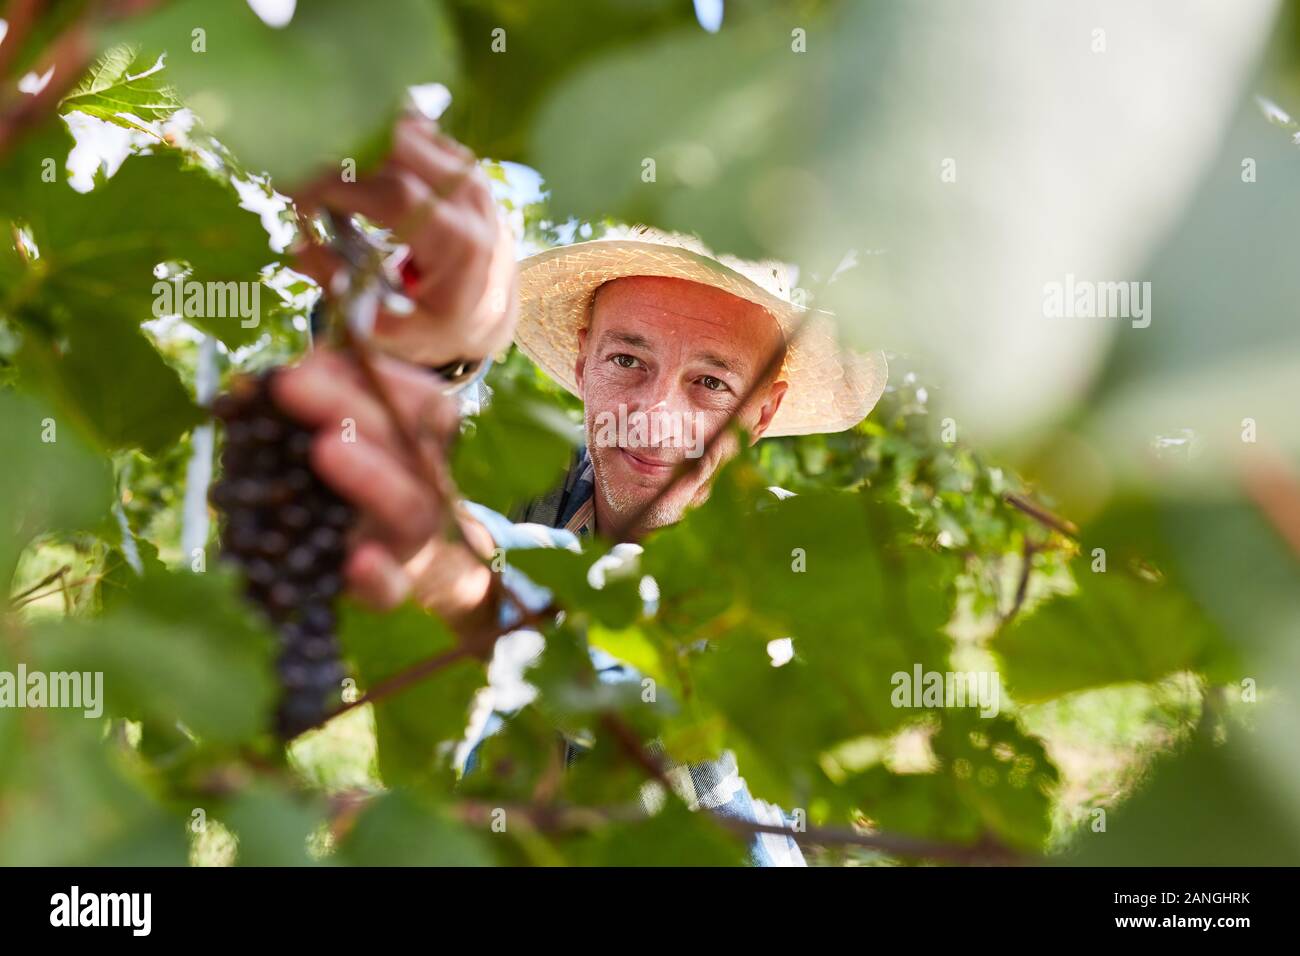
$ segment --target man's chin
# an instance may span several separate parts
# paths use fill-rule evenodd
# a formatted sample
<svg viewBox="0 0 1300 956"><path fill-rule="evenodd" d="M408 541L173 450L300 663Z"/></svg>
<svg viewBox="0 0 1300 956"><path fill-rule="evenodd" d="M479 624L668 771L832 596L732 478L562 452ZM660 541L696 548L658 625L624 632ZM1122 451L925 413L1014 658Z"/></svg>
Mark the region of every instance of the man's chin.
<svg viewBox="0 0 1300 956"><path fill-rule="evenodd" d="M675 488L663 499L658 498L672 479L672 468L650 470L632 467L622 449L609 449L596 464L598 481L605 499L617 514L629 518L654 503L651 512L647 513L642 523L646 527L656 527L672 523L680 516L681 509L676 501L682 496L682 488Z"/></svg>

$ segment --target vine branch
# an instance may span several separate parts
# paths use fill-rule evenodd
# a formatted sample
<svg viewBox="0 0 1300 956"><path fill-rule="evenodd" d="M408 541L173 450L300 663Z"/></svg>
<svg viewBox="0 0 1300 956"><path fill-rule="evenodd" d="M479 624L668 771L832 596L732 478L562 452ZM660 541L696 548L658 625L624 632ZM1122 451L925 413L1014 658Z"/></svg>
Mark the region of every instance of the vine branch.
<svg viewBox="0 0 1300 956"><path fill-rule="evenodd" d="M1003 497L1005 502L1050 529L1071 538L1076 538L1079 532L1078 527L1072 522L1067 519L1057 515L1024 496L1014 493L1006 493Z"/></svg>

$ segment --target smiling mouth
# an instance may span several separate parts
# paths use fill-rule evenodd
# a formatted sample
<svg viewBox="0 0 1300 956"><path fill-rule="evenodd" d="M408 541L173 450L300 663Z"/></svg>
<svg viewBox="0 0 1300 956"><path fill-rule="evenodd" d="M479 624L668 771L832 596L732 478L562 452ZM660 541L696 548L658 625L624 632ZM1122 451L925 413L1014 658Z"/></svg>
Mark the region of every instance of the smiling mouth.
<svg viewBox="0 0 1300 956"><path fill-rule="evenodd" d="M630 466L635 470L643 474L652 475L662 475L671 472L675 463L670 461L659 461L642 457L624 448L619 448L619 451Z"/></svg>

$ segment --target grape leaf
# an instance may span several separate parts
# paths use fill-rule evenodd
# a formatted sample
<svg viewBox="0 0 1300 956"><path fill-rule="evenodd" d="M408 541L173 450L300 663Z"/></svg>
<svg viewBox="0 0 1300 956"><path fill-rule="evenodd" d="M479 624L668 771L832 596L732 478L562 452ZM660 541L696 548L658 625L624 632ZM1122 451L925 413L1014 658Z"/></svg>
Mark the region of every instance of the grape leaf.
<svg viewBox="0 0 1300 956"><path fill-rule="evenodd" d="M893 705L894 673L945 669L948 642L941 632L951 613L953 564L913 539L910 517L869 492L806 494L777 502L741 459L721 473L708 502L675 525L648 537L642 567L660 586L658 629L647 629L647 635L671 634L665 652L676 646L685 675L678 689L690 718L704 727L720 717L725 728L719 740L735 752L755 794L786 804L833 787L818 763L819 753L848 738L884 733L898 726L914 712ZM774 667L768 642L791 637L794 658Z"/></svg>
<svg viewBox="0 0 1300 956"><path fill-rule="evenodd" d="M132 47L123 45L109 50L100 57L87 75L60 103L60 112L80 111L120 126L150 132L140 121L148 122L165 120L182 105L161 70L150 72L156 63L142 56Z"/></svg>
<svg viewBox="0 0 1300 956"><path fill-rule="evenodd" d="M240 209L235 191L174 149L129 158L114 176L82 195L69 188L63 171L71 141L65 129L51 128L27 142L3 165L4 178L0 183L0 211L26 224L39 255L27 265L20 283L0 299L0 311L67 330L76 322L95 322L104 310L142 321L161 314L154 307L167 302L154 269L160 262L186 262L193 270L186 279L208 283L258 282L260 269L277 258L256 214ZM193 322L231 346L246 344L258 334L225 300L225 307L213 296L214 312L230 313L208 315L206 293L203 314L193 314Z"/></svg>
<svg viewBox="0 0 1300 956"><path fill-rule="evenodd" d="M521 571L537 584L550 589L561 605L587 615L610 628L622 628L631 624L641 613L642 602L638 592L638 576L620 577L606 580L600 589L592 587L588 576L592 565L607 551L593 542L582 554L559 548L541 548L517 549L509 553L508 560L511 565Z"/></svg>
<svg viewBox="0 0 1300 956"><path fill-rule="evenodd" d="M492 864L493 858L484 837L451 818L447 812L429 800L407 790L397 790L375 797L363 810L338 852L340 859L357 866L484 866Z"/></svg>
<svg viewBox="0 0 1300 956"><path fill-rule="evenodd" d="M279 29L267 25L244 3L214 5L203 0L180 0L144 17L134 18L107 32L107 45L128 43L151 55L166 52L166 76L213 134L250 170L268 172L286 189L348 158L358 159L367 143L381 136L397 115L407 86L451 79L452 57L438 5L430 0L390 0L379 15L373 8L345 0L321 0L297 6L291 21Z"/></svg>
<svg viewBox="0 0 1300 956"><path fill-rule="evenodd" d="M46 725L39 739L23 739L21 710L2 708L0 714L0 804L0 866L185 865L187 848L183 821L166 813L145 791L117 753L104 746L101 722L81 719L81 715L51 710L41 713ZM13 748L12 759L6 759L5 750Z"/></svg>
<svg viewBox="0 0 1300 956"><path fill-rule="evenodd" d="M1121 807L1108 811L1104 830L1088 830L1067 861L1073 865L1127 866L1296 866L1300 861L1300 834L1290 798L1279 792L1268 755L1245 737L1220 746L1199 738L1186 752L1161 759L1152 770L1152 778L1144 790ZM1293 740L1294 725L1287 730Z"/></svg>
<svg viewBox="0 0 1300 956"><path fill-rule="evenodd" d="M69 417L75 419L106 448L138 447L148 455L160 452L205 418L172 368L139 330L137 324L108 304L92 318L87 315L56 341L46 341L39 330L31 331L20 356L22 364L21 379L32 391L40 392Z"/></svg>
<svg viewBox="0 0 1300 956"><path fill-rule="evenodd" d="M265 784L257 784L243 791L221 810L221 818L239 837L237 861L240 866L310 866L319 864L308 855L308 838L322 821L322 814L295 797Z"/></svg>
<svg viewBox="0 0 1300 956"><path fill-rule="evenodd" d="M617 49L568 73L538 110L531 132L532 162L548 181L554 215L596 221L607 216L702 234L716 248L757 259L769 251L767 227L787 212L783 194L797 186L763 174L803 165L827 117L824 91L817 88L830 64L825 58L792 54L789 17L775 14L727 25L715 35L692 26L652 36L644 43ZM599 142L583 145L581 165L571 162L568 156L593 128L600 131ZM814 17L800 24L820 37L824 20ZM853 113L839 113L834 118L851 126Z"/></svg>
<svg viewBox="0 0 1300 956"><path fill-rule="evenodd" d="M450 747L464 738L473 696L487 682L483 665L473 659L462 659L440 669L412 685L374 703L380 775L388 785L438 778L450 763ZM454 651L458 641L440 620L411 603L388 614L372 613L352 604L345 604L340 619L340 639L349 657L355 662L362 689L369 690L418 663Z"/></svg>
<svg viewBox="0 0 1300 956"><path fill-rule="evenodd" d="M459 489L466 498L503 513L535 496L545 493L562 480L580 433L554 402L537 388L514 380L505 380L495 386L491 403L472 421L471 429L457 441L451 456L453 474Z"/></svg>
<svg viewBox="0 0 1300 956"><path fill-rule="evenodd" d="M542 774L557 772L563 747L563 738L536 703L527 705L507 718L501 727L478 743L467 759L465 769L457 788L458 794L524 802L531 800Z"/></svg>
<svg viewBox="0 0 1300 956"><path fill-rule="evenodd" d="M1239 666L1219 632L1193 600L1172 583L1144 580L1123 567L1110 566L1106 572L1094 572L1082 561L1074 573L1080 589L1076 595L1057 596L1015 622L992 640L991 649L997 654L1011 694L1020 702L1038 701L1074 691L1132 681L1152 682L1177 671L1192 670L1219 680L1236 680Z"/></svg>
<svg viewBox="0 0 1300 956"><path fill-rule="evenodd" d="M458 81L452 84L452 101L446 113L446 123L456 136L480 154L503 160L525 161L529 158L527 136L531 119L539 105L564 77L588 60L622 47L633 46L656 33L695 22L690 5L669 0L649 0L633 4L610 0L596 0L579 5L563 0L538 0L525 4L504 0L449 0L447 5L457 33L464 62Z"/></svg>
<svg viewBox="0 0 1300 956"><path fill-rule="evenodd" d="M71 421L60 421L47 407L11 391L0 392L0 470L0 584L6 595L19 551L36 535L47 532L78 530L93 527L107 516L113 500L112 472L107 462L94 453Z"/></svg>
<svg viewBox="0 0 1300 956"><path fill-rule="evenodd" d="M744 839L726 831L705 811L690 812L680 800L669 798L659 812L643 821L612 823L576 843L570 850L576 863L588 866L742 866L748 859Z"/></svg>
<svg viewBox="0 0 1300 956"><path fill-rule="evenodd" d="M99 620L70 619L38 625L39 638L30 645L45 669L102 673L106 709L119 716L165 721L178 719L203 740L224 744L235 744L253 739L268 728L275 695L272 661L274 641L243 603L234 574L216 568L200 574L186 571L147 573L116 598L112 608Z"/></svg>
<svg viewBox="0 0 1300 956"><path fill-rule="evenodd" d="M884 831L969 846L989 835L1008 847L1027 852L1041 852L1051 829L1051 809L1059 774L1040 741L1024 732L1013 718L1003 715L988 720L968 711L944 711L940 728L931 741L939 765L933 772L896 774L879 765L845 780L841 794Z"/></svg>

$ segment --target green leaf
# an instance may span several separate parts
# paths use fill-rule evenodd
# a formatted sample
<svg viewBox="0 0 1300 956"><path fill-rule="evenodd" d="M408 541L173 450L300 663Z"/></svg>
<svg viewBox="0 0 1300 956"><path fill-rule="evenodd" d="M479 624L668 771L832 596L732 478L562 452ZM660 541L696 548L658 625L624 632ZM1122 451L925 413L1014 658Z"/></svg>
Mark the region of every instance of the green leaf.
<svg viewBox="0 0 1300 956"><path fill-rule="evenodd" d="M1279 791L1271 756L1246 737L1220 747L1200 738L1184 753L1158 761L1147 787L1118 809L1108 809L1104 830L1089 829L1080 837L1078 853L1065 861L1073 865L1125 866L1295 866L1300 863L1300 835L1292 798Z"/></svg>
<svg viewBox="0 0 1300 956"><path fill-rule="evenodd" d="M838 797L849 801L879 827L888 832L968 846L990 837L1008 848L1031 853L1041 852L1051 830L1051 809L1060 775L1039 740L1025 733L1011 717L982 718L969 712L951 710L943 712L941 725L931 744L940 765L930 773L894 773L879 765L846 780Z"/></svg>
<svg viewBox="0 0 1300 956"><path fill-rule="evenodd" d="M551 207L560 220L570 215L593 222L609 216L630 222L649 222L664 228L699 232L719 249L755 257L764 250L754 233L769 222L755 206L764 205L769 218L783 213L781 181L760 182L765 171L802 163L810 131L822 121L824 109L809 107L817 100L810 79L824 71L818 57L792 55L784 16L726 25L718 34L708 34L697 26L686 27L613 52L568 74L538 111L532 132L534 164L552 189ZM581 164L569 159L575 143L583 143ZM587 141L592 129L599 130L598 142ZM800 22L817 34L815 24ZM655 163L649 180L648 159Z"/></svg>
<svg viewBox="0 0 1300 956"><path fill-rule="evenodd" d="M343 158L358 159L362 148L393 124L408 85L450 80L451 56L438 6L429 0L390 0L379 14L372 8L345 0L318 0L298 6L288 26L270 28L244 3L214 5L203 0L180 0L146 17L131 19L108 33L108 44L129 43L150 54L167 53L167 76L209 130L250 170L269 172L285 188L301 183L313 174L337 168Z"/></svg>
<svg viewBox="0 0 1300 956"><path fill-rule="evenodd" d="M453 474L460 491L469 499L503 513L512 507L550 490L562 480L581 433L565 415L558 404L537 388L516 380L504 380L495 385L491 402L473 421L472 429L461 437L452 451Z"/></svg>
<svg viewBox="0 0 1300 956"><path fill-rule="evenodd" d="M163 313L171 298L153 270L160 262L184 262L193 270L185 277L196 282L210 283L259 282L259 269L277 258L256 215L240 208L235 190L173 149L129 158L114 176L83 195L72 190L64 179L66 160L72 142L61 122L26 142L4 166L0 190L0 210L26 225L39 254L21 270L18 283L0 294L0 314L9 314L50 334L75 330L77 326L103 323L105 314L139 322ZM246 344L258 334L227 302L224 310L213 296L214 311L232 314L194 316L193 322L231 346Z"/></svg>
<svg viewBox="0 0 1300 956"><path fill-rule="evenodd" d="M633 4L612 0L589 0L581 5L562 0L535 0L527 4L504 0L450 0L447 4L459 39L464 62L460 81L452 84L452 102L446 114L446 123L457 137L481 155L504 160L528 160L527 134L534 112L563 78L589 61L614 50L635 45L660 32L695 22L691 6L672 0L646 0Z"/></svg>
<svg viewBox="0 0 1300 956"><path fill-rule="evenodd" d="M23 258L6 242L0 271L13 273L0 294L0 314L15 320L25 331L20 365L25 381L78 421L107 448L138 447L155 454L202 419L177 375L136 326L153 315L168 311L175 285L158 281L153 270L162 261L186 262L190 282L218 283L223 292L242 281L260 293L259 268L275 258L257 216L240 209L234 191L174 150L128 159L115 176L83 195L71 189L62 176L71 141L59 120L37 136L23 142L0 175L0 207L25 228L37 253ZM192 321L232 346L248 343L256 333L232 307L208 296L217 314L194 315Z"/></svg>
<svg viewBox="0 0 1300 956"><path fill-rule="evenodd" d="M239 794L222 812L222 819L238 836L237 863L242 866L309 866L318 864L307 854L308 840L323 820L323 813L305 805L300 799L260 783Z"/></svg>
<svg viewBox="0 0 1300 956"><path fill-rule="evenodd" d="M545 628L545 647L540 657L525 670L524 677L540 691L536 706L553 719L558 727L569 733L585 737L589 734L597 717L605 712L622 714L644 738L651 736L656 723L674 704L665 697L649 701L643 700L641 682L632 680L606 680L599 677L593 665L585 638L568 619L562 623Z"/></svg>
<svg viewBox="0 0 1300 956"><path fill-rule="evenodd" d="M380 774L387 785L439 778L449 765L452 747L464 737L473 696L487 683L483 665L475 660L462 657L417 682L374 703ZM454 636L440 620L411 603L388 614L377 614L347 603L340 617L340 638L347 653L355 663L363 690L369 690L419 663L454 652L458 645Z"/></svg>
<svg viewBox="0 0 1300 956"><path fill-rule="evenodd" d="M667 676L660 650L660 645L650 638L642 627L635 626L619 629L614 629L592 624L587 633L589 646L601 649L641 674L666 684Z"/></svg>
<svg viewBox="0 0 1300 956"><path fill-rule="evenodd" d="M497 731L483 739L475 748L457 788L458 794L519 802L531 801L542 775L558 773L563 747L563 738L538 705L533 703L508 716Z"/></svg>
<svg viewBox="0 0 1300 956"><path fill-rule="evenodd" d="M159 453L207 417L193 401L178 376L132 321L108 306L92 320L78 320L66 335L47 342L39 331L32 330L20 354L21 380L29 389L41 393L93 435L102 447L113 449L136 447L151 455Z"/></svg>
<svg viewBox="0 0 1300 956"><path fill-rule="evenodd" d="M80 111L123 127L153 132L140 123L165 120L182 105L161 71L150 72L156 61L140 56L134 48L125 45L111 49L101 56L87 75L60 103L60 112Z"/></svg>
<svg viewBox="0 0 1300 956"><path fill-rule="evenodd" d="M199 574L188 572L151 572L137 580L100 620L72 619L40 625L33 653L46 669L102 673L107 710L120 716L165 721L178 719L205 741L232 745L251 740L270 727L270 713L275 699L272 659L275 642L245 606L233 574L219 569Z"/></svg>
<svg viewBox="0 0 1300 956"><path fill-rule="evenodd" d="M748 856L744 839L726 831L705 811L692 812L679 800L670 797L660 811L644 821L610 824L575 844L572 851L577 862L587 866L740 866L747 862Z"/></svg>
<svg viewBox="0 0 1300 956"><path fill-rule="evenodd" d="M341 859L354 866L488 866L494 861L484 836L455 820L442 808L417 794L404 790L396 790L374 798L362 812L338 852Z"/></svg>
<svg viewBox="0 0 1300 956"><path fill-rule="evenodd" d="M60 421L48 408L12 391L0 392L0 470L0 583L6 595L19 552L36 535L48 532L90 529L106 518L113 500L112 474L108 462L94 453L71 421Z"/></svg>
<svg viewBox="0 0 1300 956"><path fill-rule="evenodd" d="M46 710L41 715L43 727L38 735L30 712L0 708L0 826L0 866L185 865L188 852L183 820L168 815L142 788L122 757L104 744L101 722L82 719L80 714ZM0 647L0 669L12 670Z"/></svg>
<svg viewBox="0 0 1300 956"><path fill-rule="evenodd" d="M704 703L717 703L730 720L770 756L772 768L812 762L818 749L842 738L888 731L909 714L891 704L892 674L922 664L928 669L943 664L948 644L941 631L952 611L952 565L947 559L910 539L908 516L869 493L815 493L776 502L765 490L756 492L739 462L722 475L707 504L647 540L642 568L660 583L660 622L684 642L692 632L715 645L709 652L688 660ZM791 636L796 658L784 667L772 668L767 642Z"/></svg>
<svg viewBox="0 0 1300 956"><path fill-rule="evenodd" d="M1127 682L1152 682L1177 671L1192 671L1222 680L1236 680L1238 666L1219 632L1196 603L1172 582L1148 580L1112 563L1105 572L1090 571L1090 559L1075 566L1078 594L1057 596L1016 622L993 639L990 647L996 653L1010 693L1020 702L1038 701L1079 690Z"/></svg>
<svg viewBox="0 0 1300 956"><path fill-rule="evenodd" d="M641 615L642 602L638 592L639 575L620 577L607 577L602 588L593 588L588 575L592 565L608 551L592 541L587 550L581 554L558 548L517 549L509 553L508 560L511 565L521 571L537 584L550 589L559 603L576 614L581 613L610 628L625 628Z"/></svg>

